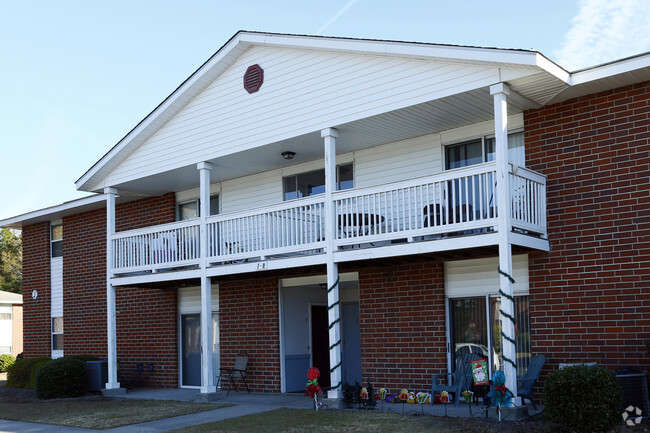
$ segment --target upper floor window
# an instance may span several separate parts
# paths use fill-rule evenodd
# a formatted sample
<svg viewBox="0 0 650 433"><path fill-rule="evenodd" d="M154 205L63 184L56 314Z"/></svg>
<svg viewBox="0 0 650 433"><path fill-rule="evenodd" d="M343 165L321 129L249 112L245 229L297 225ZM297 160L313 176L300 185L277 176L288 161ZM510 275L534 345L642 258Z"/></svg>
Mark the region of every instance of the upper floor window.
<svg viewBox="0 0 650 433"><path fill-rule="evenodd" d="M451 145L445 147L445 170L464 167L485 162L494 161L495 155L495 138L484 137L465 142ZM508 134L508 159L520 166L525 166L525 157L524 134L523 132Z"/></svg>
<svg viewBox="0 0 650 433"><path fill-rule="evenodd" d="M200 217L200 200L198 199L193 200L177 204L177 220L181 221ZM210 197L210 215L217 215L219 212L219 195L215 195Z"/></svg>
<svg viewBox="0 0 650 433"><path fill-rule="evenodd" d="M58 257L62 257L63 253L63 225L60 223L54 223L56 224L51 224L51 228L50 232L51 236L51 257L53 258Z"/></svg>
<svg viewBox="0 0 650 433"><path fill-rule="evenodd" d="M283 179L283 185L284 201L320 194L325 192L325 169L317 170L285 177ZM337 165L337 190L351 189L354 186L353 163Z"/></svg>

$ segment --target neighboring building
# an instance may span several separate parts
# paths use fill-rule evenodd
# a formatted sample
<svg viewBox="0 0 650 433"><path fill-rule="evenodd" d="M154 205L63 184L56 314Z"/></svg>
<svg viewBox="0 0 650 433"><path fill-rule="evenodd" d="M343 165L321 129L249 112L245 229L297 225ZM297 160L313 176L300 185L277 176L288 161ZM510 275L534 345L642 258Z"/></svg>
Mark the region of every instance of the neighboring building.
<svg viewBox="0 0 650 433"><path fill-rule="evenodd" d="M537 52L415 43L239 32L77 181L77 189L99 194L1 221L0 226L23 230L25 356L90 353L109 359L109 390L120 387L119 380L137 375L137 364L152 365L143 373L152 387L199 387L204 394L214 391L218 365L230 366L239 350L249 353L249 385L257 392L302 391L309 365L320 367L325 386L358 380L393 389L430 390L432 374L447 370L457 356L470 350L488 356L491 369L504 368L512 389L515 369L523 373L532 354L547 355L546 371L566 362L595 362L615 369L624 365L647 370L650 317L650 53L570 74ZM500 338L502 329L516 344Z"/></svg>
<svg viewBox="0 0 650 433"><path fill-rule="evenodd" d="M15 357L23 351L23 295L4 291L0 291L0 354L10 354Z"/></svg>

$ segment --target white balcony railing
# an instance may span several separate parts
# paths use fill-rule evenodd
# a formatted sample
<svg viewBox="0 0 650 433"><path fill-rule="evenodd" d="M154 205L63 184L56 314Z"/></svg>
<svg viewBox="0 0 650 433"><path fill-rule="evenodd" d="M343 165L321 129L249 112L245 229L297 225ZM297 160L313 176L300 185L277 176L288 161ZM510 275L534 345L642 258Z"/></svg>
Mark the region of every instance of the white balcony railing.
<svg viewBox="0 0 650 433"><path fill-rule="evenodd" d="M494 163L485 163L421 178L377 186L334 192L336 236L334 243L337 251L354 246L359 248L388 245L392 242L434 240L452 235L480 234L498 230L496 192L496 169ZM211 267L254 259L320 254L325 247L324 195L320 195L246 211L212 216L207 219L208 262ZM197 219L118 233L112 237L113 247L113 270L117 274L197 266L200 262L200 221ZM509 174L512 213L510 221L516 231L546 236L546 208L545 177L526 169L518 168Z"/></svg>

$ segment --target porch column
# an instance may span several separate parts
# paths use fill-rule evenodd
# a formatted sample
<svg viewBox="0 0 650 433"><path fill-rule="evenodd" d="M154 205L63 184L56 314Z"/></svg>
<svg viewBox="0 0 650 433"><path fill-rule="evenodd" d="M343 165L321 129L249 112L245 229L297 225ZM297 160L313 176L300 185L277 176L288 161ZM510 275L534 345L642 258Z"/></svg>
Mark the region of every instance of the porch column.
<svg viewBox="0 0 650 433"><path fill-rule="evenodd" d="M511 204L510 199L508 149L507 114L507 96L510 92L509 87L504 82L489 87L494 99L495 121L495 145L496 179L498 222L499 266L501 305L500 315L501 319L503 362L503 371L505 375L507 388L517 396L515 335L514 330L514 309L512 269L512 253L510 235L512 229L511 220Z"/></svg>
<svg viewBox="0 0 650 433"><path fill-rule="evenodd" d="M120 388L120 384L117 380L116 331L116 309L115 288L111 283L113 260L113 250L112 237L115 233L115 204L117 192L117 188L107 187L104 191L107 201L106 205L107 213L106 226L107 230L106 247L107 303L107 337L108 369L108 381L104 387L108 390Z"/></svg>
<svg viewBox="0 0 650 433"><path fill-rule="evenodd" d="M201 394L207 394L216 392L216 388L214 378L214 371L212 361L212 340L211 279L207 275L208 239L207 218L210 214L210 176L212 168L212 164L208 162L202 162L197 164L197 168L200 176L200 240L201 296Z"/></svg>
<svg viewBox="0 0 650 433"><path fill-rule="evenodd" d="M321 372L321 376L330 373L331 388L328 392L328 398L338 399L342 398L341 349L341 342L338 264L334 262L334 251L335 245L334 241L337 231L336 212L333 200L333 193L336 189L336 139L338 135L336 129L326 128L321 131L321 136L324 140L325 153L325 201L324 205L325 217L325 247L327 272L328 304L330 372Z"/></svg>

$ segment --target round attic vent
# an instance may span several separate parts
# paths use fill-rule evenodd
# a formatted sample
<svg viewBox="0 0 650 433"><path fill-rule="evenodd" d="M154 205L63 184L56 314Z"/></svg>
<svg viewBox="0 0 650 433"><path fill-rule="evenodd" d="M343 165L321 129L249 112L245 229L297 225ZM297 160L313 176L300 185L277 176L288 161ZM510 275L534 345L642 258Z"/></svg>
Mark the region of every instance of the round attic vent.
<svg viewBox="0 0 650 433"><path fill-rule="evenodd" d="M263 70L258 64L254 64L256 65L249 66L245 73L243 78L243 82L245 90L249 93L254 93L258 91L263 83Z"/></svg>

